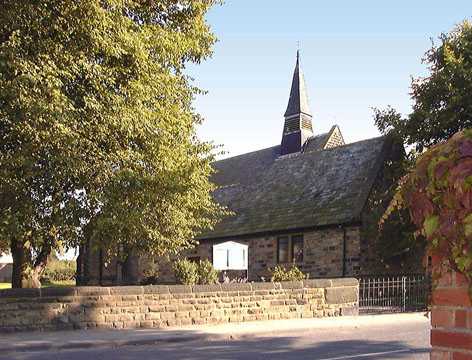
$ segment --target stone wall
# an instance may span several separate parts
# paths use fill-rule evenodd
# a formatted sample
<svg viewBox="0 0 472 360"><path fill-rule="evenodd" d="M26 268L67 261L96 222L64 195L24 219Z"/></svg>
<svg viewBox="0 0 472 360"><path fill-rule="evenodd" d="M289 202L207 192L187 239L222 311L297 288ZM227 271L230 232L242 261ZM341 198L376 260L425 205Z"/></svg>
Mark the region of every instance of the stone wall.
<svg viewBox="0 0 472 360"><path fill-rule="evenodd" d="M0 282L11 282L12 270L12 264L6 264L0 263Z"/></svg>
<svg viewBox="0 0 472 360"><path fill-rule="evenodd" d="M356 226L343 228L339 227L303 232L304 240L304 262L295 264L311 278L339 277L343 276L343 258L345 262L345 276L355 276L359 274L361 269L360 250L360 228ZM261 278L270 279L270 270L279 265L291 267L293 263L277 263L277 235L263 236L242 239L228 239L224 241L234 241L248 245L248 254L249 280L259 282ZM188 258L205 259L212 261L212 245L223 241L211 241L205 240L195 249L184 254ZM172 269L172 262L163 260L159 260L160 279L164 282L174 282L175 278ZM344 234L346 238L346 249L344 249Z"/></svg>
<svg viewBox="0 0 472 360"><path fill-rule="evenodd" d="M157 328L184 325L278 319L303 318L348 315L358 315L358 280L345 278L276 283L258 283L185 286L175 285L104 287L51 288L39 289L13 289L0 291L0 332L37 330L81 329L88 328Z"/></svg>
<svg viewBox="0 0 472 360"><path fill-rule="evenodd" d="M457 273L449 273L438 280L438 285L433 291L431 320L432 324L431 337L431 342L432 348L431 359L436 360L472 360L472 304L468 290L468 284L465 278L461 275Z"/></svg>

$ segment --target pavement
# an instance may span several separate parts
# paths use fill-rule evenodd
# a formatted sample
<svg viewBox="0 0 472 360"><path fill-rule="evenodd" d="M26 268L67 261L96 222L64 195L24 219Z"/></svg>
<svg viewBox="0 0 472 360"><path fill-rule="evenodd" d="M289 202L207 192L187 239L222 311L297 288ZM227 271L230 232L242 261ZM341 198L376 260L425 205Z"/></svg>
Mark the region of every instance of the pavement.
<svg viewBox="0 0 472 360"><path fill-rule="evenodd" d="M261 321L160 329L112 330L88 330L45 332L27 332L0 335L0 359L26 358L14 354L30 352L57 354L62 351L63 355L69 350L112 349L140 345L147 349L157 348L162 349L174 346L183 349L186 343L198 344L238 342L259 342L260 347L266 341L269 348L274 346L269 343L274 339L298 339L301 343L309 341L312 347L314 339L327 341L332 340L344 341L347 349L359 348L355 353L370 354L396 354L394 358L403 353L417 351L422 354L429 353L429 319L421 312L411 314L397 314L331 318ZM335 357L331 359L349 359L353 357ZM323 351L333 353L328 346ZM405 333L397 339L395 335L401 333ZM121 357L115 355L112 359ZM414 358L409 355L406 359ZM368 346L370 341L372 346Z"/></svg>

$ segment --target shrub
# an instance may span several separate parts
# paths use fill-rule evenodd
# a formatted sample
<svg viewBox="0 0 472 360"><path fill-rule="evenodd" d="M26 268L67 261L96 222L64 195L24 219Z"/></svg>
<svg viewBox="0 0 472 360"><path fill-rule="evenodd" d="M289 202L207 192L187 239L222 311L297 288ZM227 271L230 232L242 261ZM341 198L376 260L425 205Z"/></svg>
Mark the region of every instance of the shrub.
<svg viewBox="0 0 472 360"><path fill-rule="evenodd" d="M65 281L74 280L76 275L76 265L75 261L63 260L51 260L46 267L43 274L42 273L42 278L47 281Z"/></svg>
<svg viewBox="0 0 472 360"><path fill-rule="evenodd" d="M217 284L218 282L218 271L213 267L212 263L208 260L200 260L198 264L197 270L198 278L198 284Z"/></svg>
<svg viewBox="0 0 472 360"><path fill-rule="evenodd" d="M141 281L141 285L152 285L157 284L159 276L159 271L156 267L152 267L149 269L145 269L143 272L143 277Z"/></svg>
<svg viewBox="0 0 472 360"><path fill-rule="evenodd" d="M198 267L196 263L185 259L181 259L174 262L173 269L178 283L185 285L195 285L198 281Z"/></svg>
<svg viewBox="0 0 472 360"><path fill-rule="evenodd" d="M294 266L292 266L289 271L285 268L281 266L276 266L271 272L271 282L293 281L305 280L306 276L298 267Z"/></svg>

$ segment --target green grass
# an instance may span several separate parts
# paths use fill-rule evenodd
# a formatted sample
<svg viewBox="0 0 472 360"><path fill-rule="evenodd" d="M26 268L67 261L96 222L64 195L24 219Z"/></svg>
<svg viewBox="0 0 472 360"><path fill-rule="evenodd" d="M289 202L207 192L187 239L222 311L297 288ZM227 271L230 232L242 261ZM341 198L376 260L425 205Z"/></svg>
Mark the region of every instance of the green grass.
<svg viewBox="0 0 472 360"><path fill-rule="evenodd" d="M46 284L42 284L42 287L72 287L76 285L75 282L75 280L70 280L68 281L59 281ZM11 288L11 284L9 283L0 283L0 290L3 289L7 289Z"/></svg>
<svg viewBox="0 0 472 360"><path fill-rule="evenodd" d="M75 280L67 280L63 281L54 281L50 283L44 284L42 284L42 287L71 287L76 286L76 284Z"/></svg>

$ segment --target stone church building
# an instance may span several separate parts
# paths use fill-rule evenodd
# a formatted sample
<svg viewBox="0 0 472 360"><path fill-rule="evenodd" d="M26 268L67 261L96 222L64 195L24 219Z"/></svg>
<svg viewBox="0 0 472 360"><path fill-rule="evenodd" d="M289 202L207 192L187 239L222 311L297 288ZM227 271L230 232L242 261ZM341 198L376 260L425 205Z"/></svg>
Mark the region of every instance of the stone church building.
<svg viewBox="0 0 472 360"><path fill-rule="evenodd" d="M199 236L199 246L185 255L192 259L212 259L212 246L229 240L248 245L248 269L249 281L271 276L269 270L277 265L290 266L294 263L311 278L353 276L372 272L371 263L376 261L372 242L374 238L364 230L379 220L371 218L368 204L375 189L385 186L385 168L403 155L403 148L386 137L378 137L346 144L339 127L335 124L327 133L317 134L308 101L305 83L298 53L287 107L285 111L281 142L275 146L214 162L215 173L211 181L219 186L214 195L215 200L231 209L235 215L226 217L212 230ZM102 283L139 282L143 275L143 269L150 266L149 261L137 257L124 277L121 267L110 264L105 268L99 254L84 252L79 263L79 273L82 277L82 283ZM174 278L169 262L157 260L161 282L172 282Z"/></svg>

